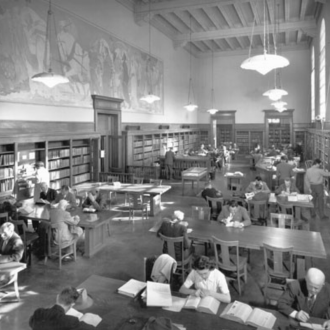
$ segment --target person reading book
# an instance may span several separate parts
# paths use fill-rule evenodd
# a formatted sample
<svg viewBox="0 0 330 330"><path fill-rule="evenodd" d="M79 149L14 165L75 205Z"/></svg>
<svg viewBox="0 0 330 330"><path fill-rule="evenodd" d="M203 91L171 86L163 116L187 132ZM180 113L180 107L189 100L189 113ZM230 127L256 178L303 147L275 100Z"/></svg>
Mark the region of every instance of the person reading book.
<svg viewBox="0 0 330 330"><path fill-rule="evenodd" d="M251 220L249 215L246 209L238 204L236 200L231 200L228 204L223 207L221 212L218 217L217 221L220 222L225 223L227 227L228 226L234 227L237 228L242 228L251 225Z"/></svg>
<svg viewBox="0 0 330 330"><path fill-rule="evenodd" d="M192 270L189 274L187 278L181 287L179 292L203 298L209 296L214 298L221 302L229 303L231 299L230 293L228 287L225 276L219 270L215 268L216 262L212 260L205 256L200 256L194 261Z"/></svg>
<svg viewBox="0 0 330 330"><path fill-rule="evenodd" d="M84 322L83 318L81 318L81 322L78 317L71 315L65 315L74 305L79 297L79 293L76 288L70 286L65 288L56 296L56 303L53 307L49 308L40 308L35 311L29 320L29 324L32 330L53 330L57 329L66 330L77 329L88 330L95 329L93 326Z"/></svg>
<svg viewBox="0 0 330 330"><path fill-rule="evenodd" d="M275 191L276 196L277 195L280 195L287 196L293 193L295 193L299 194L300 192L296 186L295 181L288 177L284 179L284 183L279 186Z"/></svg>
<svg viewBox="0 0 330 330"><path fill-rule="evenodd" d="M57 193L55 189L49 188L46 182L42 182L41 184L40 182L40 190L41 188L40 196L39 200L36 202L42 202L45 204L49 204L55 201L56 197L57 197Z"/></svg>
<svg viewBox="0 0 330 330"><path fill-rule="evenodd" d="M307 272L305 278L289 282L285 291L280 298L278 302L278 310L282 313L301 322L307 322L312 317L327 319L322 326L325 328L330 328L330 317L329 313L330 301L330 288L329 284L325 282L325 276L323 272L316 268L310 268Z"/></svg>

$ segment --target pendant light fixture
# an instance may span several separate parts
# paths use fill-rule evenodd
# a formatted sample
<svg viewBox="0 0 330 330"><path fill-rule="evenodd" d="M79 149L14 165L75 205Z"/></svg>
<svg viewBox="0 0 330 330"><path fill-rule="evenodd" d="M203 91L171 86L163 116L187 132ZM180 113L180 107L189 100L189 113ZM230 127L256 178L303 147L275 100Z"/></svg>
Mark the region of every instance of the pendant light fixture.
<svg viewBox="0 0 330 330"><path fill-rule="evenodd" d="M190 41L189 45L190 61L189 73L190 73L189 85L188 88L189 88L188 93L188 103L184 107L186 110L191 112L197 109L198 107L194 102L194 97L192 79L191 75L192 71L192 63L191 44L192 44L191 39L192 30L191 29L191 14L190 16Z"/></svg>
<svg viewBox="0 0 330 330"><path fill-rule="evenodd" d="M251 57L251 49L253 40L253 36L255 21L254 19L249 52L249 58L244 61L241 65L242 69L250 70L254 70L264 75L273 70L273 69L285 67L289 65L289 61L285 57L277 55L276 50L276 46L274 50L274 54L268 54L266 46L266 33L267 35L267 43L269 49L269 36L266 32L266 26L267 22L266 17L266 0L264 0L264 38L263 36L264 51L263 55L258 55Z"/></svg>
<svg viewBox="0 0 330 330"><path fill-rule="evenodd" d="M262 95L267 96L268 96L270 100L274 101L278 101L279 100L284 96L288 95L288 92L282 89L281 86L281 69L277 70L276 68L274 71L274 79L275 83L274 84L274 88L267 91ZM277 20L277 31L274 31L274 36L275 34L274 41L274 46L276 51L277 47L277 39L276 41L279 31L279 4L277 4L278 19ZM274 22L276 22L275 11L274 13Z"/></svg>
<svg viewBox="0 0 330 330"><path fill-rule="evenodd" d="M152 89L152 83L151 79L149 79L150 83L149 90L148 94L140 98L141 101L144 101L150 104L154 103L155 101L159 101L160 99L161 98L153 94ZM149 31L149 61L151 64L151 22L150 24L151 19L151 15L150 6L151 0L149 0L148 7L148 13ZM148 76L148 62L147 60L146 69L146 76Z"/></svg>
<svg viewBox="0 0 330 330"><path fill-rule="evenodd" d="M208 110L206 111L208 112L212 115L219 111L218 110L214 108L214 54L212 49L212 64L211 69L212 71L211 76L212 82L211 80L212 85L211 94L211 108Z"/></svg>
<svg viewBox="0 0 330 330"><path fill-rule="evenodd" d="M48 71L36 74L30 79L35 82L40 82L44 84L48 87L51 88L59 84L68 83L69 79L62 75L53 72L52 67L52 50L51 52L52 36L51 30L52 22L54 25L54 29L55 35L57 35L56 31L56 27L54 14L52 11L51 0L49 2L49 7L47 15L46 33L44 59L44 63L48 63L46 62L49 61L48 66ZM56 40L57 51L60 55L58 42ZM51 19L53 14L53 21Z"/></svg>
<svg viewBox="0 0 330 330"><path fill-rule="evenodd" d="M271 102L272 107L273 105L277 111L281 112L288 109L285 108L286 104L287 106L287 102L281 101L280 100L272 103Z"/></svg>

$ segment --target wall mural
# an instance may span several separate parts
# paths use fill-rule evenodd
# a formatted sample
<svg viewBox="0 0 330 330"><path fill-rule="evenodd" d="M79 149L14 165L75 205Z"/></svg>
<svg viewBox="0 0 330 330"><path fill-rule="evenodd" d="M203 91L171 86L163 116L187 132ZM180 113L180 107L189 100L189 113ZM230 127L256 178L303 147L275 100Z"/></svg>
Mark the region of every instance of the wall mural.
<svg viewBox="0 0 330 330"><path fill-rule="evenodd" d="M79 18L53 7L52 19L55 18L56 32L52 22L52 33L50 47L52 58L52 68L54 72L63 74L69 78L70 83L57 86L51 89L40 83L32 82L30 78L35 74L48 70L49 59L45 59L46 23L48 7L48 3L38 0L29 1L23 0L0 0L0 101L91 107L91 94L95 94L124 99L121 110L157 114L163 114L163 62L120 40ZM150 105L139 99L150 91L151 85L153 94L160 96L161 100Z"/></svg>

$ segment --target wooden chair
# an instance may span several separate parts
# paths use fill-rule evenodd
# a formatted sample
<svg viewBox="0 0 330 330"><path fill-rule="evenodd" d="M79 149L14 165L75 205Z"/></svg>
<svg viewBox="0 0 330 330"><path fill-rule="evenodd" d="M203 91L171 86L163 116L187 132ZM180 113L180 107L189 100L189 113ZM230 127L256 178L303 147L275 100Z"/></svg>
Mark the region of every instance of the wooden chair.
<svg viewBox="0 0 330 330"><path fill-rule="evenodd" d="M107 181L108 183L119 182L120 180L119 181L119 176L109 175L107 177ZM117 193L114 191L109 191L109 199L108 201L110 206L113 199L117 199Z"/></svg>
<svg viewBox="0 0 330 330"><path fill-rule="evenodd" d="M313 164L313 160L306 160L305 163L306 169L310 168L310 166L311 168Z"/></svg>
<svg viewBox="0 0 330 330"><path fill-rule="evenodd" d="M35 232L31 232L27 231L27 226L24 220L11 220L10 222L14 224L15 228L15 232L20 235L24 245L24 249L23 260L25 262L30 266L31 266L32 256L32 252L33 244L37 241L39 237L37 233Z"/></svg>
<svg viewBox="0 0 330 330"><path fill-rule="evenodd" d="M203 206L191 206L192 214L192 219L194 219L202 221L210 221L211 219L211 208ZM193 245L204 245L205 249L205 255L207 255L208 244L210 243L209 240L210 239L199 239L195 238L192 242Z"/></svg>
<svg viewBox="0 0 330 330"><path fill-rule="evenodd" d="M287 214L270 213L270 226L272 227L285 228L292 229L294 228L294 224L293 215Z"/></svg>
<svg viewBox="0 0 330 330"><path fill-rule="evenodd" d="M144 182L144 178L142 177L137 177L133 176L132 180L133 182L131 183L136 184L143 184Z"/></svg>
<svg viewBox="0 0 330 330"><path fill-rule="evenodd" d="M213 220L217 220L218 212L219 209L222 209L224 203L224 199L221 197L213 198L206 196L207 201L209 206L211 209L211 219Z"/></svg>
<svg viewBox="0 0 330 330"><path fill-rule="evenodd" d="M217 266L219 270L223 271L227 279L231 281L238 281L238 292L240 296L242 292L241 287L241 278L243 278L245 283L247 282L247 258L239 256L239 241L224 241L213 236L212 238ZM235 254L230 254L230 249L235 248ZM218 252L221 251L221 253Z"/></svg>
<svg viewBox="0 0 330 330"><path fill-rule="evenodd" d="M77 236L69 243L63 243L61 240L61 232L60 232L58 224L52 224L49 226L48 233L48 255L46 256L45 263L47 262L48 257L50 258L54 257L59 259L59 268L61 271L62 265L62 260L66 257L72 255L73 255L74 261L76 261L76 245L78 240L78 236ZM55 249L52 250L52 231L56 229L59 230L58 235L58 241L56 245L55 243ZM69 251L63 254L63 249L68 249L66 248L71 248Z"/></svg>
<svg viewBox="0 0 330 330"><path fill-rule="evenodd" d="M4 213L0 213L0 226L4 223L9 221L9 216L7 212L2 212Z"/></svg>
<svg viewBox="0 0 330 330"><path fill-rule="evenodd" d="M179 237L173 238L167 237L161 234L159 234L160 238L162 239L164 244L166 241L168 254L177 261L177 268L175 273L173 274L178 274L182 276L182 284L185 280L185 276L191 271L192 259L192 254L191 254L187 257L185 257L184 252L184 237ZM181 258L179 261L176 257L175 248L175 246L180 245L181 253Z"/></svg>
<svg viewBox="0 0 330 330"><path fill-rule="evenodd" d="M248 203L248 210L251 220L252 224L257 225L265 226L267 225L268 211L268 204L267 206L268 201L266 200L259 201L249 200Z"/></svg>
<svg viewBox="0 0 330 330"><path fill-rule="evenodd" d="M277 202L277 205L279 213L293 215L294 217L294 206L292 204Z"/></svg>
<svg viewBox="0 0 330 330"><path fill-rule="evenodd" d="M129 214L129 220L134 220L135 214L137 212L141 212L142 219L148 219L148 204L143 202L142 199L143 201L142 195L131 194L127 194L127 200L124 207L120 208L120 210L125 212L126 210Z"/></svg>
<svg viewBox="0 0 330 330"><path fill-rule="evenodd" d="M149 179L149 183L153 184L157 186L163 185L162 184L162 180L160 179Z"/></svg>
<svg viewBox="0 0 330 330"><path fill-rule="evenodd" d="M272 299L268 294L269 289L272 289L284 291L286 287L287 279L292 279L294 267L293 262L293 247L276 247L263 243L264 254L265 272L267 278L264 289L264 294L266 299ZM284 256L287 255L288 262L284 263Z"/></svg>

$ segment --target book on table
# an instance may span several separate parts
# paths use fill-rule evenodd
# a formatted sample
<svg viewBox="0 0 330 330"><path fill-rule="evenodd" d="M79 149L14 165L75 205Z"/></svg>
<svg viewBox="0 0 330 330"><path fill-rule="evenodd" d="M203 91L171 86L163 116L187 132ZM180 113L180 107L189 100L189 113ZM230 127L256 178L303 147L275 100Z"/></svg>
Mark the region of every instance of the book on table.
<svg viewBox="0 0 330 330"><path fill-rule="evenodd" d="M191 295L187 298L185 305L184 304L183 308L188 309L194 309L200 312L202 312L216 315L218 311L220 305L220 301L211 296L207 296L203 298Z"/></svg>
<svg viewBox="0 0 330 330"><path fill-rule="evenodd" d="M261 327L271 329L275 323L276 317L271 313L258 308L253 308L247 304L237 301L235 301L227 306L223 312L221 313L220 317L241 323L246 325L250 325L254 327Z"/></svg>
<svg viewBox="0 0 330 330"><path fill-rule="evenodd" d="M170 286L169 284L153 282L148 281L147 283L146 296L146 302L147 306L154 307L167 307L172 306L172 296Z"/></svg>
<svg viewBox="0 0 330 330"><path fill-rule="evenodd" d="M99 315L91 313L88 313L84 314L80 312L73 308L70 308L66 314L66 315L70 315L78 318L80 322L81 321L82 321L95 327L102 321L102 319Z"/></svg>
<svg viewBox="0 0 330 330"><path fill-rule="evenodd" d="M131 297L136 297L139 292L146 287L147 284L145 282L134 280L136 279L131 279L118 289L118 293Z"/></svg>

